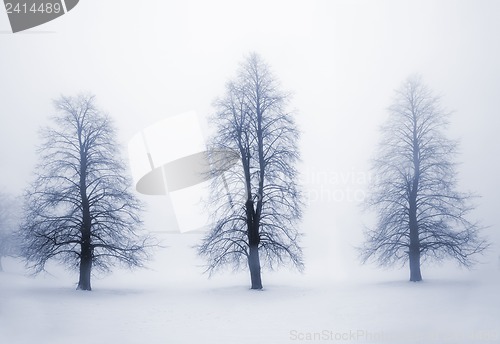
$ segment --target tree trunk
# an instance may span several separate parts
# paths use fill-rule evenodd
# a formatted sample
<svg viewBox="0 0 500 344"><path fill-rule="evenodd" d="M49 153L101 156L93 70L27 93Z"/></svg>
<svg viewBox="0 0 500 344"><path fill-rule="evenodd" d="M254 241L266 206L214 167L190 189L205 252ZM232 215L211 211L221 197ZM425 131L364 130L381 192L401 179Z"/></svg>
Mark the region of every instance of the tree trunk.
<svg viewBox="0 0 500 344"><path fill-rule="evenodd" d="M417 121L414 114L413 133L413 153L414 175L409 197L409 238L410 236L409 251L410 281L417 282L422 280L420 268L420 249L419 226L417 215L418 208L417 203L417 197L420 179L420 150L417 132Z"/></svg>
<svg viewBox="0 0 500 344"><path fill-rule="evenodd" d="M81 137L83 129L79 128L80 154L80 189L82 213L81 244L80 269L80 275L77 290L82 290L91 291L91 274L93 250L91 244L91 222L90 207L87 192L86 193L87 187L86 179L87 173L87 153L86 148Z"/></svg>
<svg viewBox="0 0 500 344"><path fill-rule="evenodd" d="M420 267L420 254L418 246L414 248L410 247L409 257L410 273L410 281L417 282L422 280L421 272Z"/></svg>
<svg viewBox="0 0 500 344"><path fill-rule="evenodd" d="M413 202L410 205L410 212L409 210L410 220L409 222L410 232L409 256L410 274L410 281L416 282L422 280L420 268L420 242L419 237L418 224L416 214L416 207Z"/></svg>
<svg viewBox="0 0 500 344"><path fill-rule="evenodd" d="M418 225L416 210L416 198L413 192L410 200L409 215L409 229L410 233L409 253L410 277L410 281L416 282L422 280L420 268L420 245Z"/></svg>
<svg viewBox="0 0 500 344"><path fill-rule="evenodd" d="M415 206L410 206L410 236L409 255L410 277L410 281L417 282L422 280L420 268L420 243L418 229L418 224L416 218L416 211L414 210Z"/></svg>
<svg viewBox="0 0 500 344"><path fill-rule="evenodd" d="M260 243L259 228L258 222L255 218L254 203L251 199L246 202L247 218L247 226L249 245L249 251L248 262L251 278L251 289L262 289L260 260L258 248Z"/></svg>
<svg viewBox="0 0 500 344"><path fill-rule="evenodd" d="M260 260L259 255L258 246L250 246L249 252L248 263L250 272L251 280L251 289L255 289L259 290L262 289L261 273Z"/></svg>
<svg viewBox="0 0 500 344"><path fill-rule="evenodd" d="M91 291L91 278L92 258L92 254L91 250L90 243L84 241L81 246L81 250L80 269L79 282L76 290L82 290Z"/></svg>

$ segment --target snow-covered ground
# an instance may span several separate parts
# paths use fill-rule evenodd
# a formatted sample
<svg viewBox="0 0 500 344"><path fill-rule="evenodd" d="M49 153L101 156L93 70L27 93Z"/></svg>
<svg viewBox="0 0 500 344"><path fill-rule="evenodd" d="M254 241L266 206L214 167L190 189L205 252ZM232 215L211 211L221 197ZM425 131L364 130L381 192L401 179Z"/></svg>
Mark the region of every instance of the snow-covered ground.
<svg viewBox="0 0 500 344"><path fill-rule="evenodd" d="M304 274L284 272L264 272L263 277L265 291L252 291L248 289L249 281L245 273L222 273L210 279L202 273L201 262L190 247L198 242L199 236L194 234L166 235L165 241L168 247L157 252L149 270L126 271L118 270L112 275L94 277L92 293L74 290L77 274L51 266L50 274L27 278L20 262L12 259L4 259L4 272L0 274L0 343L11 344L30 343L70 344L131 343L294 343L329 342L346 343L500 343L500 272L497 266L483 267L475 271L466 271L444 267L423 268L424 283L407 282L407 269L391 271L377 270L371 266L362 268L348 278L336 279L328 261L310 263L313 267Z"/></svg>

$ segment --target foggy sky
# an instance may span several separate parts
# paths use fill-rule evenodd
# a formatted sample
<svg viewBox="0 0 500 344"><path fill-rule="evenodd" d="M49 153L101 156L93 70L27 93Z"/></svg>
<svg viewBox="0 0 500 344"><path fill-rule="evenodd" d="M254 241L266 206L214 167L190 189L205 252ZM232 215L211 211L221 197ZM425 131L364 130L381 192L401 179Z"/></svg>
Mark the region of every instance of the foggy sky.
<svg viewBox="0 0 500 344"><path fill-rule="evenodd" d="M481 194L475 215L490 227L486 232L492 239L499 240L497 214L500 168L500 146L497 140L500 123L498 104L500 88L500 1L212 1L107 1L85 0L61 18L22 33L11 34L6 12L0 9L0 189L16 194L20 193L30 180L36 159L37 131L53 112L51 99L84 91L96 93L98 105L114 118L119 129L119 139L124 145L140 129L171 115L193 110L204 116L211 114L211 102L224 91L224 83L233 75L246 54L254 50L267 61L285 89L294 92L292 103L302 132L301 146L304 190L311 198L301 227L306 236L306 259L331 259L341 271L356 255L352 247L360 244L363 225L370 223L370 215L362 215L358 200L366 190L369 164L379 137L378 129L387 117L394 89L409 75L420 72L425 83L442 97L442 104L453 112L449 137L460 140L459 173L461 190ZM170 230L174 222L161 210L165 201L156 200L146 216L147 227L156 230ZM494 261L500 253L496 245L487 258Z"/></svg>

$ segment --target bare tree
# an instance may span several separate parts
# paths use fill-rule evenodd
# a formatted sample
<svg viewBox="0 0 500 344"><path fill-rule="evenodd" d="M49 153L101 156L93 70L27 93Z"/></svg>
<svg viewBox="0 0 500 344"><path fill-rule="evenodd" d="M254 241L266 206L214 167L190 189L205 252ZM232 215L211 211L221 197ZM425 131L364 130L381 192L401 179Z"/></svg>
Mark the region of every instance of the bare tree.
<svg viewBox="0 0 500 344"><path fill-rule="evenodd" d="M15 234L18 228L19 216L19 208L16 199L7 193L0 192L0 271L3 271L1 258L4 257L15 256L17 251L16 248L16 238Z"/></svg>
<svg viewBox="0 0 500 344"><path fill-rule="evenodd" d="M439 260L448 257L455 259L464 266L470 266L474 261L473 256L485 250L488 244L478 236L481 228L478 222L470 222L466 217L473 207L470 203L472 194L456 192L456 165L453 161L457 151L457 143L447 138L444 134L447 124L448 113L442 108L440 101L421 81L419 77L410 77L396 93L395 101L389 109L391 115L382 130L382 140L373 169L376 175L371 197L368 204L378 215L376 228L366 232L367 242L361 251L363 262L375 257L380 265L388 265L398 262L409 263L411 281L418 281L422 279L420 267L421 257Z"/></svg>
<svg viewBox="0 0 500 344"><path fill-rule="evenodd" d="M298 245L299 234L296 225L301 216L301 196L297 183L297 171L295 165L299 158L297 143L299 134L291 114L285 109L289 99L288 95L280 91L278 83L267 66L257 54L251 54L241 66L237 78L233 81L228 83L225 96L215 102L216 113L212 121L216 129L209 148L210 158L220 168L213 171L214 178L211 186L212 196L209 210L215 223L199 248L199 254L208 258L208 271L212 272L221 266L230 265L238 269L248 264L250 272L252 289L262 289L261 274L261 258L270 269L289 261L300 270L303 266L301 249ZM219 160L227 159L227 155L220 152L237 152L239 162L227 171L227 163Z"/></svg>
<svg viewBox="0 0 500 344"><path fill-rule="evenodd" d="M38 152L40 162L35 171L36 179L25 195L25 218L20 230L23 242L22 252L36 273L43 271L47 260L56 259L64 264L79 270L78 290L91 290L91 272L94 267L107 272L115 263L121 263L128 267L141 266L147 257L147 248L150 244L150 238L140 233L141 225L140 215L141 204L129 190L131 184L126 175L126 169L120 158L120 153L115 138L115 130L110 118L96 108L93 96L81 96L75 97L62 97L54 103L59 114L53 118L56 126L42 130L43 143Z"/></svg>

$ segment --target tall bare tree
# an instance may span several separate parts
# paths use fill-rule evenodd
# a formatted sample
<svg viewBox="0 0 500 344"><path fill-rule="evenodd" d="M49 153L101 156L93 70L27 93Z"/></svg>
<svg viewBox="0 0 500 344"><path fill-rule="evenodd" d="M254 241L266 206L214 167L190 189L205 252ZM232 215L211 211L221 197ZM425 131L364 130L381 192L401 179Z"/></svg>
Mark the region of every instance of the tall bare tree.
<svg viewBox="0 0 500 344"><path fill-rule="evenodd" d="M20 209L15 198L8 194L0 191L0 271L3 271L2 263L1 261L2 257L15 256L17 252L16 242L16 238L15 234L18 228L19 216Z"/></svg>
<svg viewBox="0 0 500 344"><path fill-rule="evenodd" d="M117 262L130 267L142 265L147 256L147 248L150 244L150 237L141 234L141 222L140 218L141 204L129 190L131 184L126 175L127 171L120 157L119 149L115 139L115 130L110 118L95 107L94 97L81 95L77 97L62 97L54 103L58 114L53 119L55 126L42 130L43 143L38 151L40 162L35 171L36 179L25 195L25 219L20 231L22 236L22 252L36 273L44 270L46 262L53 258L64 264L79 270L78 290L91 290L91 272L94 267L107 272Z"/></svg>
<svg viewBox="0 0 500 344"><path fill-rule="evenodd" d="M447 257L454 259L466 267L474 263L474 255L485 250L488 245L479 235L481 227L478 222L471 222L466 218L473 207L470 203L472 194L456 192L456 165L453 161L457 152L457 143L447 138L444 133L448 123L447 119L449 114L444 110L439 99L422 83L419 76L408 78L396 93L395 101L389 109L390 116L382 131L382 138L377 157L374 162L375 182L368 204L378 215L376 228L367 232L367 241L362 250L362 258L364 262L373 258L383 265L409 261L411 281L421 281L421 258L441 260Z"/></svg>
<svg viewBox="0 0 500 344"><path fill-rule="evenodd" d="M261 272L261 260L271 268L289 262L299 269L303 268L302 253L298 243L299 235L296 224L301 217L301 196L297 182L296 164L299 158L297 143L299 134L291 114L286 109L290 97L281 91L269 68L257 54L251 54L241 66L236 79L228 83L225 96L215 102L216 113L212 121L216 129L209 148L210 157L220 169L213 170L214 179L211 186L212 196L209 208L215 223L199 248L199 253L208 259L208 270L212 272L223 265L231 265L236 269L249 265L252 289L262 289ZM239 157L239 162L227 170L227 164L220 159L228 159L222 152L236 152Z"/></svg>

